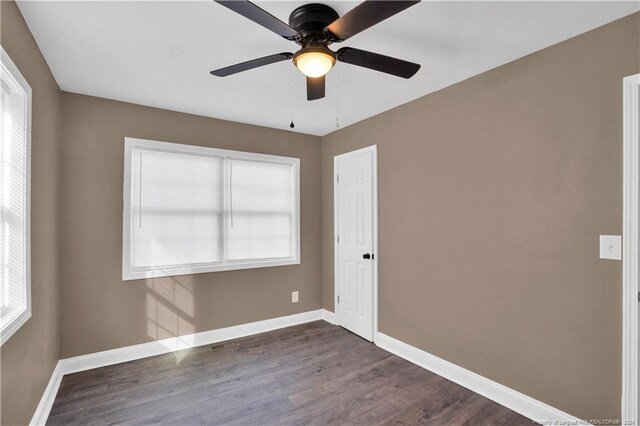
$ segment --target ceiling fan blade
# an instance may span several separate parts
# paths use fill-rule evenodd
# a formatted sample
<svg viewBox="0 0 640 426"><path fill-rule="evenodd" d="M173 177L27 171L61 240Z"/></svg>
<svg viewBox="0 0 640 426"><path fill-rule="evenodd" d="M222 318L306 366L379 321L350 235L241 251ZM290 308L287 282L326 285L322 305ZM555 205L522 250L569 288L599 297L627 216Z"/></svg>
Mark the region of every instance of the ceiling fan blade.
<svg viewBox="0 0 640 426"><path fill-rule="evenodd" d="M371 52L353 48L346 47L339 49L336 53L337 59L342 62L370 69L408 79L417 73L421 65L414 63L391 57Z"/></svg>
<svg viewBox="0 0 640 426"><path fill-rule="evenodd" d="M215 70L210 72L213 76L223 77L274 63L290 59L293 57L293 54L288 52L284 52L247 61L240 63Z"/></svg>
<svg viewBox="0 0 640 426"><path fill-rule="evenodd" d="M333 35L336 41L343 41L355 35L416 4L421 0L407 1L388 1L366 0L326 27L325 32L330 32L329 36Z"/></svg>
<svg viewBox="0 0 640 426"><path fill-rule="evenodd" d="M320 99L325 97L325 76L324 76L314 78L310 77L306 77L307 91L307 100L310 101Z"/></svg>
<svg viewBox="0 0 640 426"><path fill-rule="evenodd" d="M264 27L289 40L294 40L299 36L297 32L288 25L255 4L249 1L243 0L216 0L216 2L243 16Z"/></svg>

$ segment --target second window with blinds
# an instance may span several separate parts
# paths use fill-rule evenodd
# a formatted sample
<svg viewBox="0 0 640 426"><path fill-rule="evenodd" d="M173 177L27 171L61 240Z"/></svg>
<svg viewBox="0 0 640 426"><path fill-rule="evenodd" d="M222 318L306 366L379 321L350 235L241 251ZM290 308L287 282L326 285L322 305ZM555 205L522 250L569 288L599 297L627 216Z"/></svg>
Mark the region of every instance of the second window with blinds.
<svg viewBox="0 0 640 426"><path fill-rule="evenodd" d="M123 232L123 280L251 268L300 264L299 209L299 159L129 138L125 138L125 158Z"/></svg>

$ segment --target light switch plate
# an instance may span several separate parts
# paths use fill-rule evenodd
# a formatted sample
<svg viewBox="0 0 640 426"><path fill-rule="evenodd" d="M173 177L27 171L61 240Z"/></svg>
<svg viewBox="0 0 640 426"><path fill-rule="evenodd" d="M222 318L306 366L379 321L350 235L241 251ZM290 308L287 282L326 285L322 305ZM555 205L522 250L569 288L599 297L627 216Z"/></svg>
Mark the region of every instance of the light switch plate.
<svg viewBox="0 0 640 426"><path fill-rule="evenodd" d="M600 235L600 259L622 260L621 236L617 235Z"/></svg>
<svg viewBox="0 0 640 426"><path fill-rule="evenodd" d="M292 303L297 303L299 300L299 293L298 291L294 291L293 293L292 291Z"/></svg>

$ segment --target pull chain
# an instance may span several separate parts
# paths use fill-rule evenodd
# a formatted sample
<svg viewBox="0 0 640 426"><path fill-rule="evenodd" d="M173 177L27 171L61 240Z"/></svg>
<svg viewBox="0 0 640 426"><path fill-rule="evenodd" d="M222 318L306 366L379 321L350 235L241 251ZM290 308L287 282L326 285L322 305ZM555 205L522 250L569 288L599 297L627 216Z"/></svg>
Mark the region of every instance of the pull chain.
<svg viewBox="0 0 640 426"><path fill-rule="evenodd" d="M339 91L338 78L339 74L338 71L339 67L335 67L335 126L337 129L340 125L339 120L339 108L338 110L339 105L338 101Z"/></svg>
<svg viewBox="0 0 640 426"><path fill-rule="evenodd" d="M293 105L294 99L293 78L293 67L291 67L290 70L290 119L290 123L289 127L292 129L296 127L295 126L293 119Z"/></svg>

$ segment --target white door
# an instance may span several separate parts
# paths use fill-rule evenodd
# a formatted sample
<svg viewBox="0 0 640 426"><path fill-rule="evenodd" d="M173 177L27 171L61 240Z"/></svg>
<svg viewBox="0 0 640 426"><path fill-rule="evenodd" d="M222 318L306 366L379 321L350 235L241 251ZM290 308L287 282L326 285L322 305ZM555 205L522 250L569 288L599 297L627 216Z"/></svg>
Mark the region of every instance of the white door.
<svg viewBox="0 0 640 426"><path fill-rule="evenodd" d="M373 342L375 313L377 298L375 285L377 260L376 255L376 213L377 207L376 186L376 147L374 146L334 157L335 172L335 185L336 275L336 311L340 325L368 340Z"/></svg>

